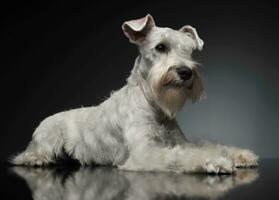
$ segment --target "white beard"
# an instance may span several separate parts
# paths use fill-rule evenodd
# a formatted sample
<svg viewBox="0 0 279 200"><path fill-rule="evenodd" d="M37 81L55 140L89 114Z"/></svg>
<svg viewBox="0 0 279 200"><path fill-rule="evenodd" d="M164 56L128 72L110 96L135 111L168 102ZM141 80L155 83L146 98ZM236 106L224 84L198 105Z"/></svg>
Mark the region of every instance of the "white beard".
<svg viewBox="0 0 279 200"><path fill-rule="evenodd" d="M180 110L183 106L187 98L187 94L184 87L179 88L173 87L164 87L166 88L162 88L156 97L157 101L157 102L163 111L168 117L173 118L174 118L175 113Z"/></svg>

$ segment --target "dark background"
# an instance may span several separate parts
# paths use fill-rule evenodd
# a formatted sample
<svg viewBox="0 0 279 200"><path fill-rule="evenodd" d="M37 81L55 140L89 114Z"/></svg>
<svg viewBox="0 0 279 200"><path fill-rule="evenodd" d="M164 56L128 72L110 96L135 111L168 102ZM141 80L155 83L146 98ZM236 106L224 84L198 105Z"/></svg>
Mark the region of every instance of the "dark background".
<svg viewBox="0 0 279 200"><path fill-rule="evenodd" d="M194 1L142 1L130 1L126 3L101 1L80 2L60 1L40 3L13 2L1 6L1 101L1 105L0 159L5 160L13 153L23 150L26 146L35 128L44 118L57 112L83 106L97 105L114 90L118 89L124 85L137 55L137 50L122 33L121 26L124 21L143 17L148 13L152 14L158 26L166 26L177 29L187 24L196 27L200 36L205 42L204 51L195 54L194 58L202 63L201 70L205 83L208 99L196 105L188 104L178 115L178 120L182 128L192 139L199 138L206 138L225 143L253 149L262 157L279 157L279 142L278 121L279 107L278 52L279 34L278 21L279 17L278 8L275 3L261 2L242 3L232 2Z"/></svg>

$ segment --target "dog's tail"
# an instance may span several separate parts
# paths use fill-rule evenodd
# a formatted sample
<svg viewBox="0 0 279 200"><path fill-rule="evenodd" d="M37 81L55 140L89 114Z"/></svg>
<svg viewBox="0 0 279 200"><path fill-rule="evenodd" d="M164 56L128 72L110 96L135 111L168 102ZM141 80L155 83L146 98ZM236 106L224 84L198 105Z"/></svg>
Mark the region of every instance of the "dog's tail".
<svg viewBox="0 0 279 200"><path fill-rule="evenodd" d="M35 166L43 166L53 162L53 160L48 156L44 155L40 155L34 152L32 152L28 150L27 150L23 152L11 157L9 160L9 163L13 165L18 165Z"/></svg>
<svg viewBox="0 0 279 200"><path fill-rule="evenodd" d="M25 165L27 163L28 159L25 151L16 155L11 156L9 159L9 163L13 165Z"/></svg>
<svg viewBox="0 0 279 200"><path fill-rule="evenodd" d="M31 147L34 146L31 141L30 143L26 149L22 152L15 155L12 155L9 160L9 163L13 165L34 165L34 162L37 160L38 156L36 156L35 149Z"/></svg>
<svg viewBox="0 0 279 200"><path fill-rule="evenodd" d="M26 150L18 154L13 156L9 159L9 163L13 165L21 165L36 166L40 166L45 165L51 162L52 162L51 157L46 154L41 154L37 153L38 151L38 150L35 145L31 142L26 149Z"/></svg>

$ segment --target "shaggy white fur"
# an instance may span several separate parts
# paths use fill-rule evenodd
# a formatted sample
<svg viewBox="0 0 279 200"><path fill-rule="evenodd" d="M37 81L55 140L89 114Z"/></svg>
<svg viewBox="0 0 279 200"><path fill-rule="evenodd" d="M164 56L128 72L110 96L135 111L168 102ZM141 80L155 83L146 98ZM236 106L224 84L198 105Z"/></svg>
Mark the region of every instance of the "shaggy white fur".
<svg viewBox="0 0 279 200"><path fill-rule="evenodd" d="M184 26L178 31L168 28L157 27L151 15L147 16L138 20L127 21L123 24L122 29L131 42L136 44L139 49L139 55L125 86L111 95L108 99L96 107L81 108L59 113L44 119L34 133L32 139L26 150L15 157L12 162L17 165L43 166L54 162L65 153L77 160L83 165L94 163L104 165L110 164L124 170L167 171L184 172L233 173L236 166L256 166L258 158L252 151L208 143L199 145L189 143L181 131L175 119L175 114L184 104L186 100L191 99L194 103L204 97L204 91L200 75L196 64L191 58L191 54L194 49L202 50L203 43L194 28L190 26Z"/></svg>

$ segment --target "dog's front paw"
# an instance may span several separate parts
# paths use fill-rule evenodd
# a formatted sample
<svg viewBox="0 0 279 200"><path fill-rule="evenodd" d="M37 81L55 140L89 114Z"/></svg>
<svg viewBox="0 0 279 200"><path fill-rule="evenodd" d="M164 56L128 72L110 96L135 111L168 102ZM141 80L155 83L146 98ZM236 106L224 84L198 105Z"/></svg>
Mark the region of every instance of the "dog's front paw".
<svg viewBox="0 0 279 200"><path fill-rule="evenodd" d="M230 174L234 172L235 170L234 164L232 160L228 158L224 157L217 157L219 158L211 159L206 161L203 167L203 169L206 173L223 174Z"/></svg>
<svg viewBox="0 0 279 200"><path fill-rule="evenodd" d="M254 167L258 166L258 156L251 151L243 149L245 150L240 149L242 150L238 150L234 152L233 151L232 158L234 161L234 165L239 168L250 167Z"/></svg>

